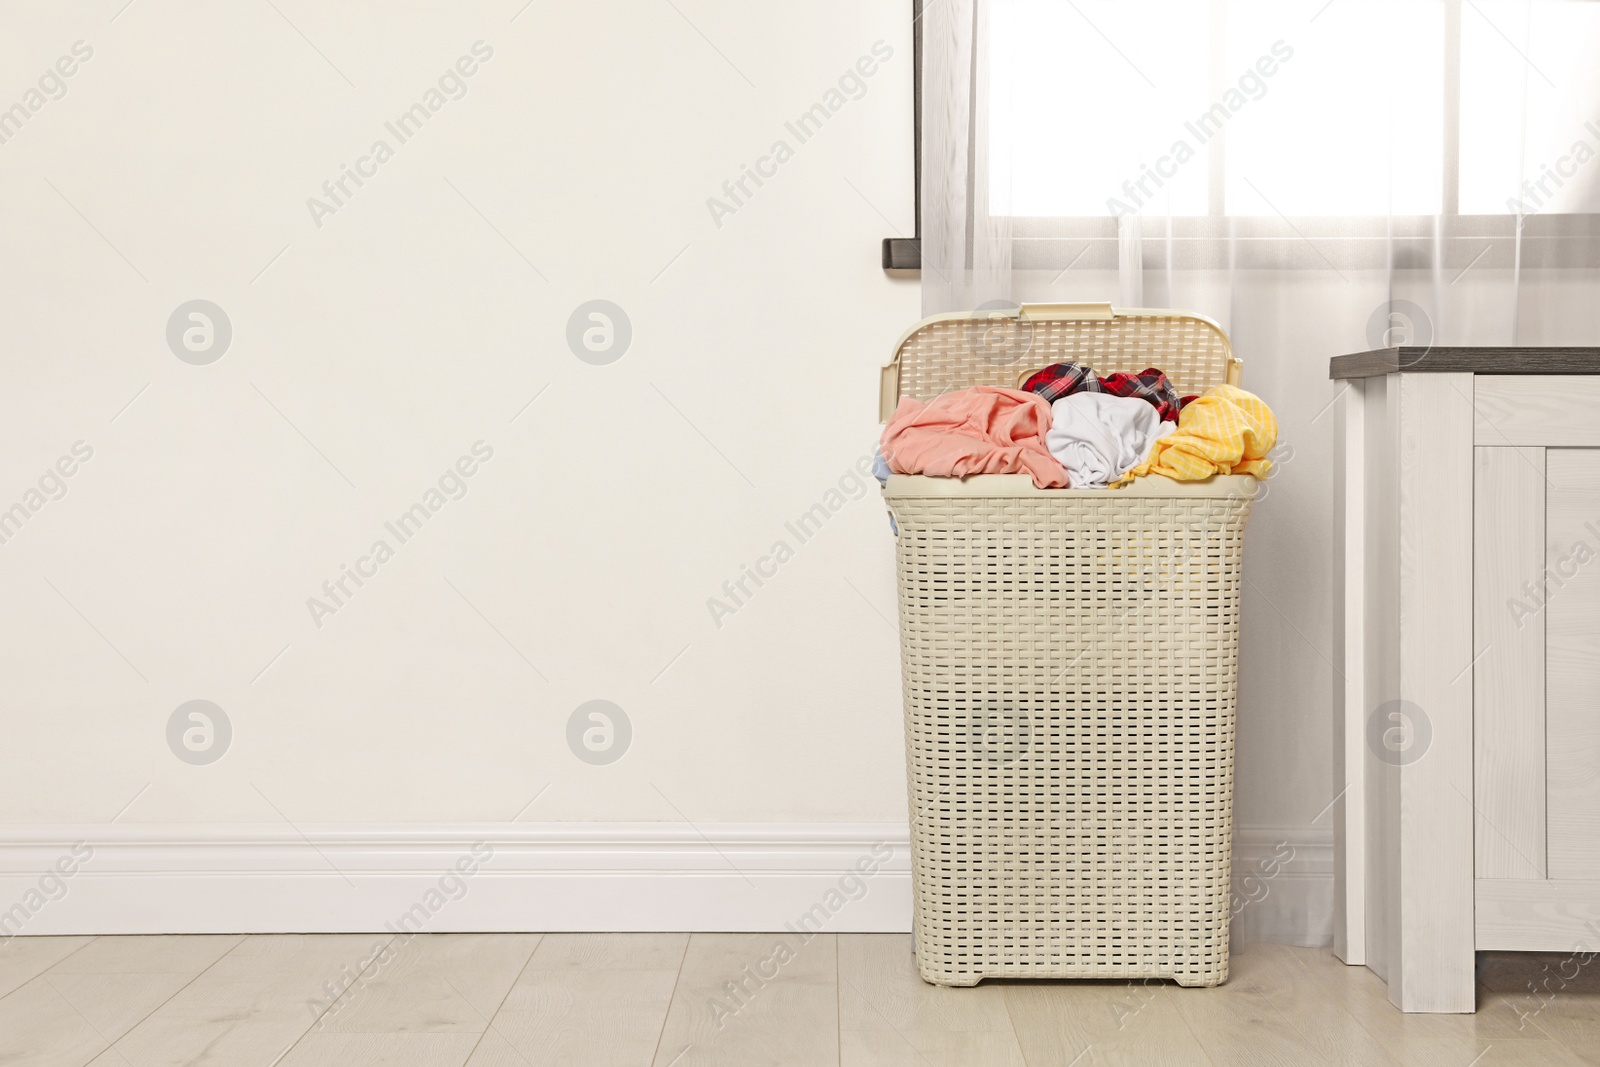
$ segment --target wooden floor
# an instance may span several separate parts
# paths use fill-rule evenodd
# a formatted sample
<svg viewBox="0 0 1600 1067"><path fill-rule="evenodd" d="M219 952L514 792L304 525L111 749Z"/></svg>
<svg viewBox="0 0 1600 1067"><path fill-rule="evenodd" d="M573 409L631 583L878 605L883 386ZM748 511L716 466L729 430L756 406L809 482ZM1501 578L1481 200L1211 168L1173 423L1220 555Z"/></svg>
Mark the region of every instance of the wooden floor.
<svg viewBox="0 0 1600 1067"><path fill-rule="evenodd" d="M409 940L363 935L14 938L0 946L0 1064L119 1066L214 1064L230 1067L394 1064L415 1067L558 1065L645 1067L863 1065L1086 1067L1090 1065L1438 1065L1442 1067L1600 1064L1600 963L1559 956L1481 957L1479 1011L1475 1016L1404 1016L1389 1005L1379 982L1364 969L1343 967L1326 951L1256 944L1235 952L1230 982L1214 990L1114 983L988 983L966 990L935 989L918 981L907 935L822 935L780 954L776 935L422 935Z"/></svg>

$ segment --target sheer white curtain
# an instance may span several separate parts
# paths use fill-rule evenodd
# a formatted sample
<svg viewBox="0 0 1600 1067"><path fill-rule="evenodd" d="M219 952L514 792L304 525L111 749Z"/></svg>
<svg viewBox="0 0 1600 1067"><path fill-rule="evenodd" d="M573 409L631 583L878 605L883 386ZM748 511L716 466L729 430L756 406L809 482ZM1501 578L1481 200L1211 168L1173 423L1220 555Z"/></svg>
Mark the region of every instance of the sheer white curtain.
<svg viewBox="0 0 1600 1067"><path fill-rule="evenodd" d="M1242 851L1286 841L1298 854L1264 901L1241 912L1242 935L1321 944L1330 934L1327 848L1331 786L1331 413L1340 387L1326 379L1328 356L1396 344L1600 344L1600 2L1572 0L928 0L924 16L923 311L967 311L1002 301L1107 301L1123 307L1184 307L1220 321L1245 363L1244 385L1271 402L1280 420L1279 472L1252 520L1246 574L1236 805Z"/></svg>
<svg viewBox="0 0 1600 1067"><path fill-rule="evenodd" d="M1009 206L1008 153L991 154L991 119L1000 113L991 106L992 61L1010 62L991 48L990 5L980 0L926 0L921 14L922 80L921 260L924 315L975 308L1007 300L1013 285L1012 262L1013 229Z"/></svg>
<svg viewBox="0 0 1600 1067"><path fill-rule="evenodd" d="M924 12L922 235L924 311L966 310L997 300L1103 298L1127 306L1171 305L1181 299L1231 325L1250 272L1278 272L1297 293L1310 285L1343 302L1356 287L1397 305L1392 320L1379 314L1374 343L1406 333L1457 343L1540 343L1554 324L1523 321L1539 288L1559 300L1594 267L1600 230L1600 2L1570 0L929 0ZM1347 347L1368 338L1365 323L1340 337Z"/></svg>

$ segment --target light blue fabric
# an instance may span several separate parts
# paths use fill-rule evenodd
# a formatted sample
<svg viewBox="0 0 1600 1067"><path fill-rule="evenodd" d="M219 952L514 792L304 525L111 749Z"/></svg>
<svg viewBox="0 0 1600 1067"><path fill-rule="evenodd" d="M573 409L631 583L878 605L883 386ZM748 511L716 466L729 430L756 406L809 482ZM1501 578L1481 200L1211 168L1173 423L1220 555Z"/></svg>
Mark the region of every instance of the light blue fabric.
<svg viewBox="0 0 1600 1067"><path fill-rule="evenodd" d="M875 450L873 460L873 473L881 486L885 486L890 475L891 471L881 451L881 447Z"/></svg>
<svg viewBox="0 0 1600 1067"><path fill-rule="evenodd" d="M885 487L891 471L879 447L875 450L873 460L873 475L879 482L881 487ZM892 532L897 538L898 534L897 524L891 514L889 520Z"/></svg>

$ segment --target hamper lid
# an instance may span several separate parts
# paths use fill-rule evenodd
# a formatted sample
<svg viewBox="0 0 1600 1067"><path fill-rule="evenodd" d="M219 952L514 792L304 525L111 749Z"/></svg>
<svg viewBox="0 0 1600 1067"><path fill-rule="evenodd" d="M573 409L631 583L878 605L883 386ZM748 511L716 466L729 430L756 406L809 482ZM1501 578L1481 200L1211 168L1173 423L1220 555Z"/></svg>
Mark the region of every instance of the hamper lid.
<svg viewBox="0 0 1600 1067"><path fill-rule="evenodd" d="M1199 394L1221 383L1239 384L1243 368L1222 328L1209 318L1187 311L1160 309L1115 309L1109 304L1030 304L932 316L916 324L901 338L892 361L882 369L880 387L880 421L887 422L902 395L926 400L945 392L980 385L1017 387L1029 373L1056 362L1079 362L1090 366L1101 376L1156 367L1164 371L1180 395Z"/></svg>

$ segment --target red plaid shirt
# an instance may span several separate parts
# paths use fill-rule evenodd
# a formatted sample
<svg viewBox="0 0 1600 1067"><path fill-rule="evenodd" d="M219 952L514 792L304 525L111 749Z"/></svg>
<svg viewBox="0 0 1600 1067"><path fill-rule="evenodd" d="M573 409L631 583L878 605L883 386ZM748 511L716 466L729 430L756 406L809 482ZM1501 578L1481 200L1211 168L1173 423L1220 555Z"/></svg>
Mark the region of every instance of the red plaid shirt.
<svg viewBox="0 0 1600 1067"><path fill-rule="evenodd" d="M1024 384L1023 389L1039 394L1050 403L1077 392L1099 392L1126 397L1137 397L1148 401L1156 407L1163 421L1177 421L1183 406L1195 397L1179 397L1167 376L1160 369L1148 368L1136 375L1118 373L1099 379L1088 366L1080 363L1058 363L1045 368L1030 376Z"/></svg>

